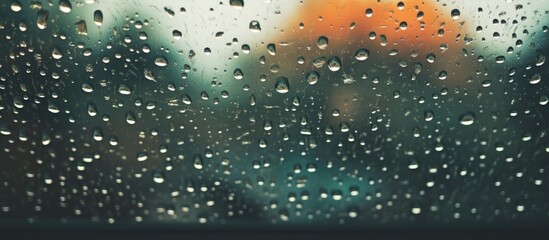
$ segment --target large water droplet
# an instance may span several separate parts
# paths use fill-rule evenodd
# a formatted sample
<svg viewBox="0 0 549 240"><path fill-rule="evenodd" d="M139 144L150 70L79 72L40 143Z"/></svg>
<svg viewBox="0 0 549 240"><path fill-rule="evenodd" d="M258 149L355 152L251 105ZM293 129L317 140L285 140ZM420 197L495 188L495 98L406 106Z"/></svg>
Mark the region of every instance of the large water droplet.
<svg viewBox="0 0 549 240"><path fill-rule="evenodd" d="M97 26L101 26L103 21L103 14L101 10L96 10L94 13L94 22Z"/></svg>
<svg viewBox="0 0 549 240"><path fill-rule="evenodd" d="M284 93L282 94L289 92L290 87L288 78L284 76L279 76L281 77L278 77L276 82L275 85L275 90L279 93Z"/></svg>
<svg viewBox="0 0 549 240"><path fill-rule="evenodd" d="M314 71L311 71L306 74L306 76L307 80L310 85L313 85L317 83L320 77L320 74L318 72Z"/></svg>
<svg viewBox="0 0 549 240"><path fill-rule="evenodd" d="M59 7L60 11L64 13L68 13L71 12L72 8L72 7L71 3L67 0L60 0L59 3Z"/></svg>
<svg viewBox="0 0 549 240"><path fill-rule="evenodd" d="M467 112L462 114L461 114L459 118L460 124L467 126L473 124L475 120L475 116L473 112Z"/></svg>
<svg viewBox="0 0 549 240"><path fill-rule="evenodd" d="M255 32L259 32L261 31L261 27L259 22L256 20L254 20L249 23L249 27L250 31Z"/></svg>
<svg viewBox="0 0 549 240"><path fill-rule="evenodd" d="M244 0L230 0L229 2L231 7L238 9L240 9L244 7Z"/></svg>
<svg viewBox="0 0 549 240"><path fill-rule="evenodd" d="M333 72L339 71L341 67L341 62L339 58L340 57L335 56L328 58L328 68Z"/></svg>
<svg viewBox="0 0 549 240"><path fill-rule="evenodd" d="M369 56L369 50L368 50L364 48L360 48L362 49L358 49L355 53L355 59L359 61L365 61Z"/></svg>
<svg viewBox="0 0 549 240"><path fill-rule="evenodd" d="M320 36L317 41L317 44L320 49L326 49L328 47L328 43L329 41L327 37L325 36Z"/></svg>
<svg viewBox="0 0 549 240"><path fill-rule="evenodd" d="M160 67L164 67L168 65L168 61L164 56L160 56L155 59L155 65Z"/></svg>
<svg viewBox="0 0 549 240"><path fill-rule="evenodd" d="M453 19L458 19L460 16L460 11L458 9L454 9L451 11L451 15Z"/></svg>

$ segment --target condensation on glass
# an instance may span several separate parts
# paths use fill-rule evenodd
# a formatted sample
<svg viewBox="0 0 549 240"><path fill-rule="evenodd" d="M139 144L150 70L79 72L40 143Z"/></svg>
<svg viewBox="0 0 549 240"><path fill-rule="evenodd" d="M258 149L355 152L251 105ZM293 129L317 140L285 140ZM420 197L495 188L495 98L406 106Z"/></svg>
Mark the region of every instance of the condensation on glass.
<svg viewBox="0 0 549 240"><path fill-rule="evenodd" d="M549 110L549 69L545 63L549 47L549 0L468 1L424 0L394 1L239 0L199 1L6 0L0 2L0 222L43 223L97 222L110 224L123 223L246 224L325 223L373 226L403 224L412 226L461 223L472 226L502 222L527 223L549 221Z"/></svg>

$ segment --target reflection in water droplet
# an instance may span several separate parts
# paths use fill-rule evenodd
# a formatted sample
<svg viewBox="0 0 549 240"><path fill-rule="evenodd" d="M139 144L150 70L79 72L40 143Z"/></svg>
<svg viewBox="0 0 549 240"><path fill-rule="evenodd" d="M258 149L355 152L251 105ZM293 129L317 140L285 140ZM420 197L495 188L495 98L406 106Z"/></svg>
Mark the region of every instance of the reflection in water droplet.
<svg viewBox="0 0 549 240"><path fill-rule="evenodd" d="M231 6L236 9L242 9L244 6L244 0L231 0L229 1L230 5Z"/></svg>
<svg viewBox="0 0 549 240"><path fill-rule="evenodd" d="M155 65L159 66L160 67L164 67L168 65L168 61L164 56L160 56L155 59Z"/></svg>
<svg viewBox="0 0 549 240"><path fill-rule="evenodd" d="M328 38L325 36L320 36L317 41L317 46L321 49L326 49L328 46Z"/></svg>
<svg viewBox="0 0 549 240"><path fill-rule="evenodd" d="M365 12L366 16L367 17L371 17L373 14L373 10L370 8L368 8L368 10L367 8Z"/></svg>
<svg viewBox="0 0 549 240"><path fill-rule="evenodd" d="M458 19L460 16L460 11L458 9L454 9L451 11L451 15L453 19Z"/></svg>
<svg viewBox="0 0 549 240"><path fill-rule="evenodd" d="M48 17L49 14L47 10L44 10L42 9L37 12L37 27L40 29L45 29L47 25Z"/></svg>
<svg viewBox="0 0 549 240"><path fill-rule="evenodd" d="M275 90L279 93L284 93L282 94L289 92L290 87L288 78L284 76L279 76L281 77L278 77L276 82L275 85Z"/></svg>
<svg viewBox="0 0 549 240"><path fill-rule="evenodd" d="M261 27L259 22L256 20L254 20L249 23L249 27L250 31L255 32L256 32L256 33L261 31Z"/></svg>
<svg viewBox="0 0 549 240"><path fill-rule="evenodd" d="M97 26L101 26L103 22L103 14L101 10L96 10L94 13L94 22Z"/></svg>
<svg viewBox="0 0 549 240"><path fill-rule="evenodd" d="M335 72L340 70L341 66L341 62L339 58L340 57L335 56L328 58L328 67L330 71Z"/></svg>
<svg viewBox="0 0 549 240"><path fill-rule="evenodd" d="M532 75L529 80L529 83L533 85L539 83L541 80L541 74L537 73L536 73Z"/></svg>
<svg viewBox="0 0 549 240"><path fill-rule="evenodd" d="M271 43L267 45L267 49L270 55L276 55L276 48L275 44Z"/></svg>
<svg viewBox="0 0 549 240"><path fill-rule="evenodd" d="M306 74L306 76L307 80L310 85L313 85L317 83L320 77L319 73L315 71L311 71Z"/></svg>
<svg viewBox="0 0 549 240"><path fill-rule="evenodd" d="M467 126L473 124L475 120L475 116L473 112L467 112L463 114L459 117L460 124Z"/></svg>
<svg viewBox="0 0 549 240"><path fill-rule="evenodd" d="M71 3L67 0L60 0L59 3L59 10L64 13L68 13L71 12L72 8L72 7Z"/></svg>
<svg viewBox="0 0 549 240"><path fill-rule="evenodd" d="M367 49L363 48L359 49L355 52L355 59L359 61L365 61L369 56L369 51Z"/></svg>

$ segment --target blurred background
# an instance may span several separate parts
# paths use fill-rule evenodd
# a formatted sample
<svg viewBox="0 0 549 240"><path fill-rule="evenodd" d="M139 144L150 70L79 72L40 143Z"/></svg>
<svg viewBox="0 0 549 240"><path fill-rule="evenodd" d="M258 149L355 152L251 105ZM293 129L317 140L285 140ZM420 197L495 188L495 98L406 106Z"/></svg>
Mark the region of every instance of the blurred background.
<svg viewBox="0 0 549 240"><path fill-rule="evenodd" d="M359 226L505 226L529 225L546 226L549 219L549 140L548 136L549 69L545 63L549 32L549 1L418 1L312 1L244 1L240 0L206 1L39 1L9 0L0 2L0 224L90 223L115 224L153 223L158 224L205 225L335 224Z"/></svg>

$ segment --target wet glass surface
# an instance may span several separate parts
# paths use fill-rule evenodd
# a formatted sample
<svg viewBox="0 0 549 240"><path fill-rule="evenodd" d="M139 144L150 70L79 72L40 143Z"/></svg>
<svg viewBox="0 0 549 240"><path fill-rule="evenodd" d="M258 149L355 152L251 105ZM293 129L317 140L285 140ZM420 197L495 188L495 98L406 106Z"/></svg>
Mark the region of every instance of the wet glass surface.
<svg viewBox="0 0 549 240"><path fill-rule="evenodd" d="M549 0L501 1L310 1L111 1L87 0L35 1L9 0L0 3L0 224L54 224L69 223L132 224L174 224L181 226L248 224L252 225L327 224L334 226L445 226L546 225L549 218L549 110L549 69L544 62L549 49Z"/></svg>

